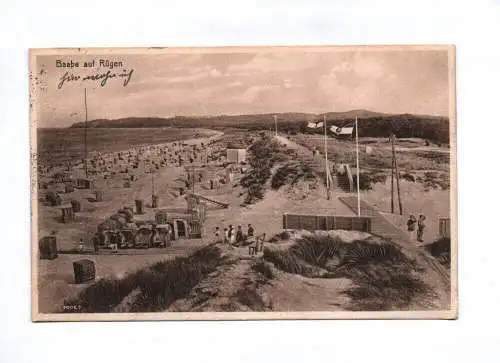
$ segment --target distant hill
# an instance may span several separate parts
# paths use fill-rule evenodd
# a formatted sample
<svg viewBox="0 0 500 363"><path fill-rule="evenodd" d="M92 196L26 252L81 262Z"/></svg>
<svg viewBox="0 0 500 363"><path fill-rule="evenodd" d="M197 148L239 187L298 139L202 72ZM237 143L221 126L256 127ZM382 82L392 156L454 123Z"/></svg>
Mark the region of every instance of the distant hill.
<svg viewBox="0 0 500 363"><path fill-rule="evenodd" d="M318 115L321 117L326 116L328 120L339 120L351 118L354 119L357 115L358 119L362 119L372 117L382 116L386 116L389 114L380 113L368 110L360 109L352 110L344 112L331 112L325 113Z"/></svg>
<svg viewBox="0 0 500 363"><path fill-rule="evenodd" d="M100 119L89 121L86 127L97 128L121 128L168 127L209 128L216 129L229 127L256 130L274 129L274 114L278 119L278 126L281 131L290 132L312 132L306 125L311 121L319 121L326 117L327 123L342 126L351 122L357 117L359 121L359 135L370 137L386 137L393 133L398 137L420 137L439 143L449 144L449 121L447 117L406 114L386 114L365 110L353 110L345 112L330 112L321 114L301 113L290 113L237 115L197 116L177 116L170 118L142 117L133 117L110 120L106 119ZM73 123L72 128L80 128L85 126L84 122ZM314 132L322 132L321 129Z"/></svg>

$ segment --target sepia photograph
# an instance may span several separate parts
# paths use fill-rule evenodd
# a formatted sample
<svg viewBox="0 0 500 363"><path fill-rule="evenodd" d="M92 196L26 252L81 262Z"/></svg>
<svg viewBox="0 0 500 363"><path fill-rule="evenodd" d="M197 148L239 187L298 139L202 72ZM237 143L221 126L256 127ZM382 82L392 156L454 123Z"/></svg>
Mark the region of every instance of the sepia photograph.
<svg viewBox="0 0 500 363"><path fill-rule="evenodd" d="M32 251L32 319L36 321L138 320L338 319L456 319L458 314L457 275L455 52L451 45L400 46L296 46L184 48L104 48L32 49L29 54Z"/></svg>

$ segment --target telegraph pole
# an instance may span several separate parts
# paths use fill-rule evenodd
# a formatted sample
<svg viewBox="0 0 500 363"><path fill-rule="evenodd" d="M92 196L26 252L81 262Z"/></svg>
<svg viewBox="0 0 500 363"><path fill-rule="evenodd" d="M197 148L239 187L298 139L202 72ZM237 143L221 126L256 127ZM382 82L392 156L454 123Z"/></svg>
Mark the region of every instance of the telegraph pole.
<svg viewBox="0 0 500 363"><path fill-rule="evenodd" d="M274 115L275 127L275 134L276 138L278 136L278 132L277 119L277 115Z"/></svg>
<svg viewBox="0 0 500 363"><path fill-rule="evenodd" d="M395 167L394 162L394 155L392 152L392 156L391 173L391 213L394 213L394 171ZM392 135L391 138L392 140Z"/></svg>
<svg viewBox="0 0 500 363"><path fill-rule="evenodd" d="M325 114L323 118L324 128L324 143L325 163L325 172L326 180L327 196L327 200L330 200L330 193L329 166L328 159L327 138L327 131L326 116Z"/></svg>
<svg viewBox="0 0 500 363"><path fill-rule="evenodd" d="M356 177L357 185L357 200L358 218L360 215L360 175L359 160L359 156L358 135L358 124L357 115L355 120L356 138L356 153L357 179Z"/></svg>
<svg viewBox="0 0 500 363"><path fill-rule="evenodd" d="M154 176L154 172L151 168L152 180L152 196L156 195L155 194L155 183Z"/></svg>
<svg viewBox="0 0 500 363"><path fill-rule="evenodd" d="M87 95L86 88L84 88L84 101L85 113L84 134L84 150L85 162L84 166L85 174L86 178L88 178L88 160L87 162L88 157L87 152L88 154L87 139L87 127L88 127L87 123L88 119L87 108Z"/></svg>
<svg viewBox="0 0 500 363"><path fill-rule="evenodd" d="M396 177L397 192L398 196L398 200L400 215L404 214L403 213L403 209L401 200L400 195L399 173L396 155L395 148L395 136L393 133L392 138L392 145L393 163L395 171Z"/></svg>

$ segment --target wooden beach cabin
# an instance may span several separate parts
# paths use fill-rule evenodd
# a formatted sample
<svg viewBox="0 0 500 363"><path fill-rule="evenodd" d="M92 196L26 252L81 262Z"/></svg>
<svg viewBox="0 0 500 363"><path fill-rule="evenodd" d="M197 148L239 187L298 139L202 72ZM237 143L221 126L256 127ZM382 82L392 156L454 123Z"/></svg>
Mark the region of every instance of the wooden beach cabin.
<svg viewBox="0 0 500 363"><path fill-rule="evenodd" d="M74 210L72 204L67 203L60 206L58 207L61 211L61 222L63 223L67 223L71 222L75 220L75 215Z"/></svg>
<svg viewBox="0 0 500 363"><path fill-rule="evenodd" d="M92 179L86 178L78 178L77 181L77 188L82 189L94 190L94 182Z"/></svg>
<svg viewBox="0 0 500 363"><path fill-rule="evenodd" d="M166 210L158 210L155 215L155 222L159 225L169 225L173 233L172 238L176 240L183 238L201 238L201 226L203 222L199 220L198 216L194 217L192 212L187 211L184 213L171 213Z"/></svg>
<svg viewBox="0 0 500 363"><path fill-rule="evenodd" d="M227 149L226 153L227 161L231 163L237 163L246 162L246 149Z"/></svg>
<svg viewBox="0 0 500 363"><path fill-rule="evenodd" d="M74 279L76 284L84 283L89 282L95 280L96 274L95 263L92 261L87 259L83 259L77 261L73 263L74 275Z"/></svg>
<svg viewBox="0 0 500 363"><path fill-rule="evenodd" d="M52 260L58 257L57 249L57 241L55 236L44 236L46 237L42 237L39 241L39 258L41 259L45 259Z"/></svg>

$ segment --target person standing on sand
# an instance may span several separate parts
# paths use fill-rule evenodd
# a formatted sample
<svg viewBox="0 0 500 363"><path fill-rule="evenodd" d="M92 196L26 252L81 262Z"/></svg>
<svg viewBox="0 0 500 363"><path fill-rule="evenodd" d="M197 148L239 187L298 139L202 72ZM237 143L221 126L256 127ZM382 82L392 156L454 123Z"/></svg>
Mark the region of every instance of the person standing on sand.
<svg viewBox="0 0 500 363"><path fill-rule="evenodd" d="M230 223L228 230L228 241L231 245L232 241L233 227Z"/></svg>
<svg viewBox="0 0 500 363"><path fill-rule="evenodd" d="M248 237L254 237L254 229L252 225L250 224L248 224L247 238Z"/></svg>
<svg viewBox="0 0 500 363"><path fill-rule="evenodd" d="M92 239L92 240L94 251L97 254L99 251L99 247L100 241L99 234L97 233L95 233Z"/></svg>
<svg viewBox="0 0 500 363"><path fill-rule="evenodd" d="M79 252L82 252L84 249L84 243L83 239L80 239L79 244L78 242L78 247L77 247Z"/></svg>
<svg viewBox="0 0 500 363"><path fill-rule="evenodd" d="M242 227L239 225L237 229L236 236L236 242L238 245L244 242L244 238L243 234Z"/></svg>
<svg viewBox="0 0 500 363"><path fill-rule="evenodd" d="M423 236L425 226L425 222L424 222L426 218L423 214L420 214L419 217L417 225L418 226L417 233L417 240L420 242L424 242L422 238Z"/></svg>
<svg viewBox="0 0 500 363"><path fill-rule="evenodd" d="M218 243L220 242L220 231L218 226L216 226L215 229L215 234L214 232L215 238L215 242Z"/></svg>
<svg viewBox="0 0 500 363"><path fill-rule="evenodd" d="M236 238L236 233L234 228L231 224L230 227L230 231L229 229L230 239L230 243L231 245L235 244Z"/></svg>
<svg viewBox="0 0 500 363"><path fill-rule="evenodd" d="M229 232L227 228L224 228L224 244L228 244L229 242Z"/></svg>
<svg viewBox="0 0 500 363"><path fill-rule="evenodd" d="M409 218L407 222L407 226L409 234L410 241L413 241L414 238L415 226L417 222L417 221L416 217L412 214Z"/></svg>

